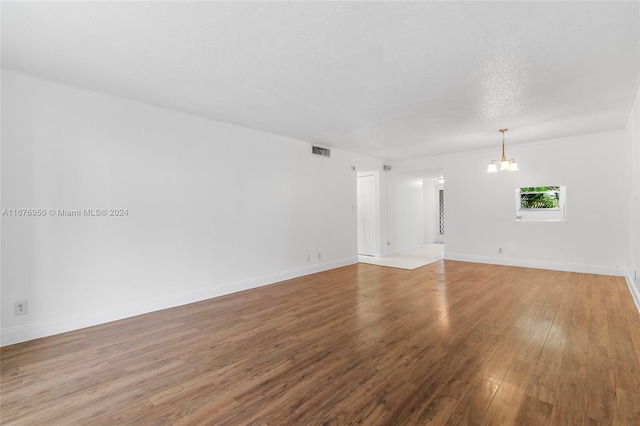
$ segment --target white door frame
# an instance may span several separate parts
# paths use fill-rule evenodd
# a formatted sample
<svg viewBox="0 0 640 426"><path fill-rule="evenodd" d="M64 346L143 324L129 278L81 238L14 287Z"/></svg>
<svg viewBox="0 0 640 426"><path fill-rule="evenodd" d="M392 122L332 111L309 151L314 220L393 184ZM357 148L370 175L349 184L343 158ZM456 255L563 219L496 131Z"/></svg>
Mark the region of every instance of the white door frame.
<svg viewBox="0 0 640 426"><path fill-rule="evenodd" d="M435 192L435 198L436 220L436 243L444 243L446 232L446 190L444 194L445 199L444 200L445 212L444 210L445 216L445 225L444 234L440 234L440 225L439 196L440 190L444 190L444 184L437 183L435 187L436 191Z"/></svg>

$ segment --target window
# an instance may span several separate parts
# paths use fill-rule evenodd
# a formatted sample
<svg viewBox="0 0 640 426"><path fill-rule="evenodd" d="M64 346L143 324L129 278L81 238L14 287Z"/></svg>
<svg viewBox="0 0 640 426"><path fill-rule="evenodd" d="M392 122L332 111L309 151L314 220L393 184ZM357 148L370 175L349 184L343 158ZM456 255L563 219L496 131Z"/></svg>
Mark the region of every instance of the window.
<svg viewBox="0 0 640 426"><path fill-rule="evenodd" d="M548 187L526 187L520 188L520 209L559 209L559 202L560 186L550 186Z"/></svg>
<svg viewBox="0 0 640 426"><path fill-rule="evenodd" d="M526 187L516 188L516 221L562 221L566 220L565 214L566 186L537 186L535 187Z"/></svg>

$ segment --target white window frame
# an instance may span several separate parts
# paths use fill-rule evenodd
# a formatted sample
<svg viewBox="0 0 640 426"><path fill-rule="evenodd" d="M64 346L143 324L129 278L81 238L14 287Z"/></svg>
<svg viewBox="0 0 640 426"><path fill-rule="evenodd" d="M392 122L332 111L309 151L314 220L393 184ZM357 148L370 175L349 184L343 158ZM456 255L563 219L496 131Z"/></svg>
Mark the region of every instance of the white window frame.
<svg viewBox="0 0 640 426"><path fill-rule="evenodd" d="M515 188L515 209L516 213L515 217L516 221L520 221L524 222L529 221L566 221L566 186L558 185L552 185L559 187L559 199L557 208L543 209L523 209L521 206L521 188L526 187L533 187L546 186L544 185L529 185L531 186L526 186Z"/></svg>

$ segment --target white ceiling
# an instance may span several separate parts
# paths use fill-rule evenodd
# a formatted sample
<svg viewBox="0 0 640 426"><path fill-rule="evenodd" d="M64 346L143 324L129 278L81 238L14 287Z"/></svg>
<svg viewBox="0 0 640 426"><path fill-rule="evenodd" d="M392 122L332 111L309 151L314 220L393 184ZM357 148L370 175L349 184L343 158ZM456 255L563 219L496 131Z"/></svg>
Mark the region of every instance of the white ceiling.
<svg viewBox="0 0 640 426"><path fill-rule="evenodd" d="M2 66L85 88L261 130L392 160L500 146L499 128L508 126L507 144L623 128L639 85L640 2L601 2L41 2L2 2Z"/></svg>

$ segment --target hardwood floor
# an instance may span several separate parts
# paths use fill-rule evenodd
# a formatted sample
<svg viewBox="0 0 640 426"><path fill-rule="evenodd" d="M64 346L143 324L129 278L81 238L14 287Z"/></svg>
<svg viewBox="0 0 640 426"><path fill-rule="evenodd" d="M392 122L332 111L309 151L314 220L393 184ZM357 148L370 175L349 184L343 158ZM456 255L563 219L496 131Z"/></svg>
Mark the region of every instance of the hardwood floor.
<svg viewBox="0 0 640 426"><path fill-rule="evenodd" d="M640 425L640 318L623 278L445 261L441 261L412 271L359 264L172 309L3 348L1 352L1 423L27 425L117 424L234 425L343 424L452 425L474 424L573 425Z"/></svg>

